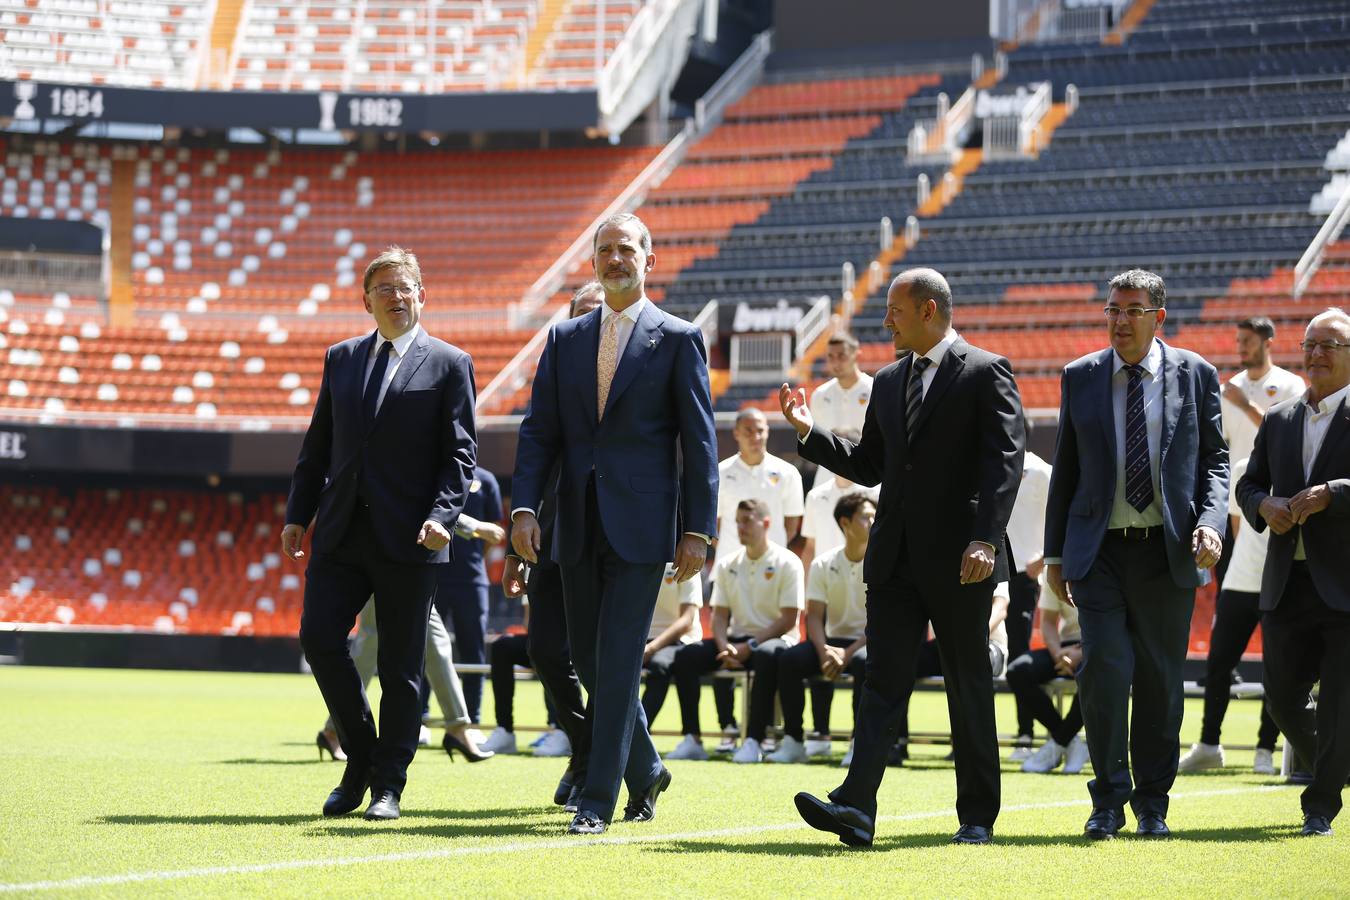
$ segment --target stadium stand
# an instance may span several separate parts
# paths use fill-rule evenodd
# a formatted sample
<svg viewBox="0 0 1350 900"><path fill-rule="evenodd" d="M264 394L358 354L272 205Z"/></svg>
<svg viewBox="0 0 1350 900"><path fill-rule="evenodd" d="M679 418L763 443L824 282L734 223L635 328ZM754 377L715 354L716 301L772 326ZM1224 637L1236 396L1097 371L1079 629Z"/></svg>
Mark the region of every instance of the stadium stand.
<svg viewBox="0 0 1350 900"><path fill-rule="evenodd" d="M607 0L603 4L578 0L565 0L564 8L553 28L543 40L541 49L531 68L529 78L531 86L542 89L586 88L595 84L597 72L597 56L603 63L618 45L642 4L636 0Z"/></svg>

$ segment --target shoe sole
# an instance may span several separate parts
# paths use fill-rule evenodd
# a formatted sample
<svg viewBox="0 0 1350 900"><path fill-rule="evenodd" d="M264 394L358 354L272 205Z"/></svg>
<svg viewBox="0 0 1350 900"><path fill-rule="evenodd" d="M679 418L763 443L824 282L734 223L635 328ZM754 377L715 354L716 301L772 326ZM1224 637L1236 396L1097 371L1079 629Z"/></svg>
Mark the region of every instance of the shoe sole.
<svg viewBox="0 0 1350 900"><path fill-rule="evenodd" d="M1117 832L1101 832L1085 831L1084 833L1087 838L1091 840L1097 841L1114 840L1118 834Z"/></svg>
<svg viewBox="0 0 1350 900"><path fill-rule="evenodd" d="M625 814L622 821L627 822L644 822L653 820L655 816L655 806L660 794L669 788L673 780L673 776L668 769L664 773L656 787L655 792L652 796L652 813L650 817L644 817L640 815L630 815L625 809Z"/></svg>
<svg viewBox="0 0 1350 900"><path fill-rule="evenodd" d="M837 835L844 844L855 847L870 847L873 839L858 829L843 826L823 811L816 803L800 794L794 800L798 813L808 825L817 830Z"/></svg>

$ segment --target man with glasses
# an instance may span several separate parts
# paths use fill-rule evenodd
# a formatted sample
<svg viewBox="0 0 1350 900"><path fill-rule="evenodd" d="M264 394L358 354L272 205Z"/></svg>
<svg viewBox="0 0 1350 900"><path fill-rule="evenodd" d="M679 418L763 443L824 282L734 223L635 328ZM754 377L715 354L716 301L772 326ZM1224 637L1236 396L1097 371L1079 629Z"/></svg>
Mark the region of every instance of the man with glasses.
<svg viewBox="0 0 1350 900"><path fill-rule="evenodd" d="M295 467L281 540L284 553L294 561L307 557L301 542L313 522L312 554L308 564L299 640L333 719L347 760L345 774L322 808L326 816L344 815L360 806L368 787L372 797L365 819L395 819L422 723L420 690L429 615L436 588L436 566L449 562L451 533L463 509L476 458L473 369L468 354L427 334L418 323L426 298L417 257L402 248L390 247L369 263L363 279L363 304L378 326L372 333L336 344L327 351L318 398ZM346 641L358 614L372 594L377 613L378 661L382 692L379 733Z"/></svg>
<svg viewBox="0 0 1350 900"><path fill-rule="evenodd" d="M1342 806L1341 793L1350 775L1350 580L1347 576L1346 552L1350 545L1350 356L1350 315L1334 307L1310 320L1302 346L1310 388L1302 398L1277 405L1268 412L1257 434L1246 473L1236 487L1245 518L1256 531L1271 530L1260 592L1266 695L1273 718L1300 758L1313 761L1313 778L1302 794L1303 835L1330 836L1331 822ZM1315 714L1309 707L1311 687L1320 682Z"/></svg>
<svg viewBox="0 0 1350 900"><path fill-rule="evenodd" d="M1151 272L1133 269L1111 279L1105 312L1109 347L1069 363L1062 375L1060 417L1046 513L1045 560L1047 583L1060 598L1078 607L1083 655L1077 678L1094 778L1088 785L1094 809L1084 829L1087 838L1112 839L1124 825L1124 805L1131 803L1141 837L1167 837L1168 796L1177 772L1184 697L1183 677L1195 589L1209 580L1209 570L1220 558L1228 485L1228 457L1221 431L1219 380L1215 368L1194 353L1167 346L1156 335L1166 318L1164 279Z"/></svg>

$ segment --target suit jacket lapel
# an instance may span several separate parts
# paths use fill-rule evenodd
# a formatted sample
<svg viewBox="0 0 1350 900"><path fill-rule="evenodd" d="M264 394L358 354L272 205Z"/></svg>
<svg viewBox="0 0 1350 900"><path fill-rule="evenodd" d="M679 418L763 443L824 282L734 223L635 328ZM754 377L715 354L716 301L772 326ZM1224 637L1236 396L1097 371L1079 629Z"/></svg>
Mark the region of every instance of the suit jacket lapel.
<svg viewBox="0 0 1350 900"><path fill-rule="evenodd" d="M659 325L660 318L649 300L641 312L619 361L607 398L606 413L611 409L619 397L644 365L659 343L662 334Z"/></svg>
<svg viewBox="0 0 1350 900"><path fill-rule="evenodd" d="M1172 349L1165 344L1162 344L1163 392L1164 414L1162 424L1159 454L1160 468L1179 419L1182 406L1181 376L1178 358Z"/></svg>
<svg viewBox="0 0 1350 900"><path fill-rule="evenodd" d="M1102 425L1109 459L1114 461L1117 453L1115 410L1113 387L1114 365L1114 350L1109 348L1098 356L1095 385L1098 396L1097 404L1101 412L1099 419Z"/></svg>
<svg viewBox="0 0 1350 900"><path fill-rule="evenodd" d="M914 434L918 434L960 371L964 368L965 344L964 340L956 340L947 350L923 399L915 425Z"/></svg>
<svg viewBox="0 0 1350 900"><path fill-rule="evenodd" d="M419 331L407 353L400 363L381 403L372 426L372 430L384 417L391 404L398 397L427 356L430 346L429 339L424 329Z"/></svg>
<svg viewBox="0 0 1350 900"><path fill-rule="evenodd" d="M361 427L363 412L363 399L365 384L365 370L370 358L371 350L374 345L378 332L373 332L358 344L350 361L347 372L342 376L344 384L341 392L346 395L337 398L348 407L354 421Z"/></svg>
<svg viewBox="0 0 1350 900"><path fill-rule="evenodd" d="M570 342L574 347L577 360L574 364L578 373L582 394L581 400L584 414L584 421L592 427L597 421L597 371L601 310L597 308L583 317L574 333Z"/></svg>
<svg viewBox="0 0 1350 900"><path fill-rule="evenodd" d="M1316 457L1313 462L1308 480L1309 485L1320 483L1323 479L1319 477L1322 470L1329 464L1336 445L1350 433L1350 402L1343 400L1339 407L1334 413ZM1300 422L1300 436L1303 432L1302 422ZM1306 408L1306 402L1299 405Z"/></svg>
<svg viewBox="0 0 1350 900"><path fill-rule="evenodd" d="M907 426L907 417L906 398L909 379L915 357L914 353L910 352L899 362L898 373L897 409L900 426L900 437L902 444L907 450L909 445ZM891 439L888 434L887 440Z"/></svg>

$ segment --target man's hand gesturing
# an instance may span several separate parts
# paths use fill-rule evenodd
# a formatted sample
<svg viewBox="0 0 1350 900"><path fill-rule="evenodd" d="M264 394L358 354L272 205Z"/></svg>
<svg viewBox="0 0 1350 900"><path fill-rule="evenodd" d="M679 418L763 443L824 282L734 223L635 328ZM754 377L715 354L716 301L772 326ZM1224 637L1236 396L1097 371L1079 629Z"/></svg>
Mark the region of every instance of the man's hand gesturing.
<svg viewBox="0 0 1350 900"><path fill-rule="evenodd" d="M779 396L781 409L785 418L794 428L800 437L804 438L811 432L813 425L813 418L807 406L805 392L802 388L793 389L785 383L781 386Z"/></svg>

